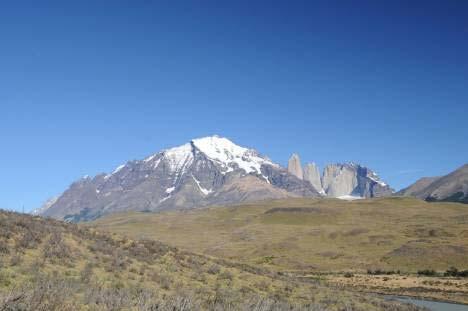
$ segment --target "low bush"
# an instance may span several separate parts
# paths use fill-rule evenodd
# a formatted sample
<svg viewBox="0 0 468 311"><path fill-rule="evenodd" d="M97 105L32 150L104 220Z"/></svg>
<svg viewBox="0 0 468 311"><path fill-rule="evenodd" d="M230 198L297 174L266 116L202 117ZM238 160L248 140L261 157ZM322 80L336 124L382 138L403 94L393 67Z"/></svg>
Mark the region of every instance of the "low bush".
<svg viewBox="0 0 468 311"><path fill-rule="evenodd" d="M62 261L68 259L72 258L71 250L70 248L63 239L60 231L54 231L46 242L43 249L43 257L45 261L48 260L52 262Z"/></svg>
<svg viewBox="0 0 468 311"><path fill-rule="evenodd" d="M207 271L210 274L218 274L220 271L220 267L216 264L214 264L210 266Z"/></svg>
<svg viewBox="0 0 468 311"><path fill-rule="evenodd" d="M416 273L419 275L426 276L436 276L438 275L436 271L435 270L425 269L424 270L420 270Z"/></svg>
<svg viewBox="0 0 468 311"><path fill-rule="evenodd" d="M367 274L372 275L387 275L400 274L400 270L395 271L393 270L387 270L389 271L378 269L374 270L368 269L367 272Z"/></svg>
<svg viewBox="0 0 468 311"><path fill-rule="evenodd" d="M390 310L409 311L407 307L378 299L296 280L287 273L278 274L270 270L232 261L181 251L156 241L133 241L64 222L0 211L0 311L27 310L50 311L61 310L149 310L167 311L196 310L260 310L265 311L294 310L368 310L368 306L377 306L381 309Z"/></svg>
<svg viewBox="0 0 468 311"><path fill-rule="evenodd" d="M9 250L7 242L1 239L0 240L0 254L4 254L4 255L9 253Z"/></svg>
<svg viewBox="0 0 468 311"><path fill-rule="evenodd" d="M458 269L454 267L450 267L444 274L444 276L457 277L468 277L468 270L458 270Z"/></svg>

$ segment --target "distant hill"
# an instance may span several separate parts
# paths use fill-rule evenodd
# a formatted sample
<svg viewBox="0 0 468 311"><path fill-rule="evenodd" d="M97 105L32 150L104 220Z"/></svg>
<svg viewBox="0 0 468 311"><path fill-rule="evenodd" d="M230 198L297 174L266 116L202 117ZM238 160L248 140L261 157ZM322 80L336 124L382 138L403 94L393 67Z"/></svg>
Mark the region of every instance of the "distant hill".
<svg viewBox="0 0 468 311"><path fill-rule="evenodd" d="M354 310L416 310L415 308L373 297L341 290L332 289L315 283L305 282L261 268L183 251L160 242L147 239L132 239L54 220L0 211L0 310L46 310L50 311L77 310L160 310L164 311L197 310L344 310L351 304Z"/></svg>
<svg viewBox="0 0 468 311"><path fill-rule="evenodd" d="M397 195L408 196L412 196L431 202L437 201L446 202L451 202L468 203L468 164L466 164L456 170L442 177L428 177L422 178L415 183L397 193Z"/></svg>
<svg viewBox="0 0 468 311"><path fill-rule="evenodd" d="M394 194L400 196L415 196L426 188L432 183L436 180L440 178L441 177L423 177L419 179L414 183L406 188L403 189Z"/></svg>

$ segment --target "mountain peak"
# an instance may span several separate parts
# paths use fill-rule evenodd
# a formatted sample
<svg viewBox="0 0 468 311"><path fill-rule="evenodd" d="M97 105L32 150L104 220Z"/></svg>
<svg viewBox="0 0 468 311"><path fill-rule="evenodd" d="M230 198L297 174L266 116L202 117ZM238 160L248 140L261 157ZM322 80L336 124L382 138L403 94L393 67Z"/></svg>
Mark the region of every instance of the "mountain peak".
<svg viewBox="0 0 468 311"><path fill-rule="evenodd" d="M261 156L256 150L242 147L234 143L230 140L226 138L216 135L191 140L193 146L210 159L222 165L229 172L233 170L233 165L236 165L247 173L254 173L261 174L261 165L263 164L276 165L267 158Z"/></svg>
<svg viewBox="0 0 468 311"><path fill-rule="evenodd" d="M194 154L194 148L204 154L209 158L216 161L224 166L229 167L231 162L246 162L244 161L234 161L237 159L243 159L249 151L249 149L236 145L228 139L217 135L214 135L195 139L192 139L190 142L180 146L164 150L163 153L165 158L169 160L171 171L178 171L182 168L190 165L193 160ZM244 169L248 173L252 171L249 166L243 166L238 163L239 167ZM257 174L261 171L257 170Z"/></svg>
<svg viewBox="0 0 468 311"><path fill-rule="evenodd" d="M299 155L295 153L293 153L288 161L288 171L295 176L302 180L303 178L303 172L301 163Z"/></svg>
<svg viewBox="0 0 468 311"><path fill-rule="evenodd" d="M245 153L248 149L235 144L230 140L226 138L216 135L194 139L190 142L198 149L203 152L207 154L219 153L219 151L226 151L234 155L241 155Z"/></svg>
<svg viewBox="0 0 468 311"><path fill-rule="evenodd" d="M112 173L99 175L92 178L82 179L72 184L58 199L46 204L46 208L37 212L44 215L73 221L88 220L104 214L121 211L138 210L156 211L165 209L190 208L213 205L237 203L242 201L289 196L297 196L310 197L347 195L354 194L359 188L359 196L366 197L385 195L388 189L383 187L376 175L366 169L358 167L354 168L339 166L332 167L324 180L326 187L322 185L322 177L317 166L307 165L304 172L297 153L292 157L287 170L259 153L254 149L241 146L224 137L215 135L193 139L182 145L160 151L142 160L131 161L117 167Z"/></svg>
<svg viewBox="0 0 468 311"><path fill-rule="evenodd" d="M163 150L163 151L152 155L143 160L147 162L155 161L155 167L159 164L161 156L168 160L171 172L177 172L187 167L192 163L197 152L199 152L222 167L225 174L232 171L237 167L245 171L247 174L251 173L262 174L260 169L263 164L273 165L271 166L279 166L274 163L268 158L260 155L256 150L240 146L236 144L227 138L216 135L193 139L188 143L175 147Z"/></svg>
<svg viewBox="0 0 468 311"><path fill-rule="evenodd" d="M194 139L191 142L197 149L208 155L213 155L217 153L223 152L228 153L234 156L241 156L250 149L242 147L234 143L230 140L226 138L216 135Z"/></svg>

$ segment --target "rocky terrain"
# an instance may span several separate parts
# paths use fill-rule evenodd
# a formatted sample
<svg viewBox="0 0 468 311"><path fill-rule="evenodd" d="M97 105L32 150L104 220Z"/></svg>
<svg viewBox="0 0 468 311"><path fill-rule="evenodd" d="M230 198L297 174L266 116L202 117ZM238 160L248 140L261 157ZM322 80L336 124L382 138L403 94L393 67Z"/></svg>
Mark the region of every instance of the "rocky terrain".
<svg viewBox="0 0 468 311"><path fill-rule="evenodd" d="M288 165L288 171L295 176L308 182L323 195L330 197L349 199L353 199L379 197L392 195L393 191L388 185L380 180L377 174L370 169L355 163L331 164L326 166L322 175L319 169L315 163L307 163L303 169L298 154L293 154L289 160Z"/></svg>
<svg viewBox="0 0 468 311"><path fill-rule="evenodd" d="M158 211L170 209L186 209L210 205L222 205L250 201L291 197L319 197L319 193L308 181L290 174L287 170L256 151L236 145L229 140L218 136L213 136L193 140L181 146L165 150L150 156L145 159L132 161L118 167L111 174L101 174L92 178L87 176L73 183L62 195L49 201L35 213L42 215L70 221L78 221L94 219L106 214L125 211Z"/></svg>
<svg viewBox="0 0 468 311"><path fill-rule="evenodd" d="M397 195L416 197L430 202L437 201L453 202L468 203L468 164L466 164L456 170L442 177L425 177L420 179L413 184L397 193Z"/></svg>
<svg viewBox="0 0 468 311"><path fill-rule="evenodd" d="M131 161L118 167L110 174L103 173L93 177L86 176L72 184L63 194L46 202L43 207L35 211L35 214L76 222L95 219L103 215L125 211L159 211L171 209L187 209L212 205L225 205L243 202L294 197L318 197L325 196L348 198L374 197L391 194L391 189L378 179L377 175L367 168L354 164L328 165L322 177L316 164L308 164L303 169L298 155L292 155L287 169L275 163L255 150L239 146L227 139L217 136L213 136L193 140L183 145L156 153L142 160Z"/></svg>
<svg viewBox="0 0 468 311"><path fill-rule="evenodd" d="M436 180L440 178L441 177L423 177L419 179L416 182L405 188L397 192L396 195L409 196L415 196L415 197L432 183Z"/></svg>

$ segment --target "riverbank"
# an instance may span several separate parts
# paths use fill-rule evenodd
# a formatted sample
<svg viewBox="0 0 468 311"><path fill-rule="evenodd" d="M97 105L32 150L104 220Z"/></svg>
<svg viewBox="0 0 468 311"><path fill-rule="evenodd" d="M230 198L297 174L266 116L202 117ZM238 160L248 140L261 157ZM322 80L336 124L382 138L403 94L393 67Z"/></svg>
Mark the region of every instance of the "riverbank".
<svg viewBox="0 0 468 311"><path fill-rule="evenodd" d="M396 300L401 302L413 304L417 306L426 308L432 311L468 311L468 305L462 304L456 304L452 303L429 300L418 299L409 297L399 296L385 296L390 300Z"/></svg>
<svg viewBox="0 0 468 311"><path fill-rule="evenodd" d="M306 278L319 279L326 283L339 288L343 288L355 291L369 293L371 292L386 295L412 297L420 299L448 302L468 305L468 278L440 277L431 277L415 275L379 275L357 274L321 274L319 275L307 275Z"/></svg>

